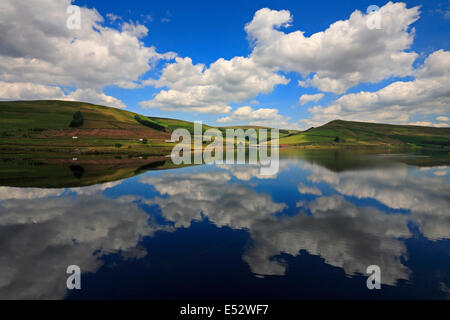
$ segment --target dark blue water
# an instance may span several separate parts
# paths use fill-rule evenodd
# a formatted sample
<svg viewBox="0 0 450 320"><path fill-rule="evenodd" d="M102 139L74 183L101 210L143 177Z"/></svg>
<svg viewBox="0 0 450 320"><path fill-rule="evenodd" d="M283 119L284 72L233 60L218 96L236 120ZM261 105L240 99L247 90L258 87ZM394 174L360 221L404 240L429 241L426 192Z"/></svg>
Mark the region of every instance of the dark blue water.
<svg viewBox="0 0 450 320"><path fill-rule="evenodd" d="M209 165L151 172L125 180L82 188L62 189L35 189L0 187L0 297L4 299L227 299L404 299L408 298L445 299L450 298L450 167L443 165L422 165L416 156L365 155L357 158L325 160L321 156L285 157L280 160L280 172L274 176L261 176L258 167L245 165ZM66 267L77 264L82 270L82 290L66 290ZM379 265L381 272L381 290L368 290L366 268L371 265Z"/></svg>

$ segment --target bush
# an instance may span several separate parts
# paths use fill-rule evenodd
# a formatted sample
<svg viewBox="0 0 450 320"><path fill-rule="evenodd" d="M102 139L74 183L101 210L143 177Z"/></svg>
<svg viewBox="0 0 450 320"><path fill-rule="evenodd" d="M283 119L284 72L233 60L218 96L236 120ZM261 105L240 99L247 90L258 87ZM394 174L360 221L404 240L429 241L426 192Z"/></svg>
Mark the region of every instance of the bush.
<svg viewBox="0 0 450 320"><path fill-rule="evenodd" d="M76 128L82 126L84 122L84 119L82 113L80 111L76 111L73 116L73 120L71 122L69 126L73 128Z"/></svg>
<svg viewBox="0 0 450 320"><path fill-rule="evenodd" d="M138 116L136 114L135 119L135 120L139 122L141 124L150 128L160 131L166 131L165 128L165 127L150 121L142 119Z"/></svg>
<svg viewBox="0 0 450 320"><path fill-rule="evenodd" d="M115 145L116 148L121 148L122 146L122 144L118 143L116 144Z"/></svg>

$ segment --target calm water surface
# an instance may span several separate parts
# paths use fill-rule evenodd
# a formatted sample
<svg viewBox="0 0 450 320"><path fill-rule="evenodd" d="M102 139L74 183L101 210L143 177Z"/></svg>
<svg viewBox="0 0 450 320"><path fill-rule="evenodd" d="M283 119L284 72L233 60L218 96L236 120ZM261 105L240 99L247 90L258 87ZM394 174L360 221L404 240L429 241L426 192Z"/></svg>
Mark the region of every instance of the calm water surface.
<svg viewBox="0 0 450 320"><path fill-rule="evenodd" d="M137 299L311 299L322 298L403 299L408 298L449 299L450 292L450 167L443 163L433 164L429 156L407 155L349 155L331 151L327 153L306 153L281 157L279 174L272 176L261 176L258 166L242 165L208 165L149 172L124 180L77 188L51 189L0 187L0 299L94 299L98 298ZM66 267L77 264L82 270L82 291L66 291ZM380 265L382 289L371 291L366 288L366 268L371 265Z"/></svg>

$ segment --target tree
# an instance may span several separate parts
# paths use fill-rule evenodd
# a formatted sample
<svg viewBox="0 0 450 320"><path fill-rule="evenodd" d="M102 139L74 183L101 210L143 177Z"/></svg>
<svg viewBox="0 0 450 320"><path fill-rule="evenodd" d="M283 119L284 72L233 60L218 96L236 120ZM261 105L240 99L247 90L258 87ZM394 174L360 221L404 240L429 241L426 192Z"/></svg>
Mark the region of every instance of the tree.
<svg viewBox="0 0 450 320"><path fill-rule="evenodd" d="M150 128L160 131L165 131L165 127L158 124L154 122L147 120L142 119L138 116L136 114L135 119L135 120L139 122L141 124Z"/></svg>
<svg viewBox="0 0 450 320"><path fill-rule="evenodd" d="M82 126L84 122L84 119L82 114L80 111L76 111L73 116L73 120L71 122L69 126L73 128Z"/></svg>

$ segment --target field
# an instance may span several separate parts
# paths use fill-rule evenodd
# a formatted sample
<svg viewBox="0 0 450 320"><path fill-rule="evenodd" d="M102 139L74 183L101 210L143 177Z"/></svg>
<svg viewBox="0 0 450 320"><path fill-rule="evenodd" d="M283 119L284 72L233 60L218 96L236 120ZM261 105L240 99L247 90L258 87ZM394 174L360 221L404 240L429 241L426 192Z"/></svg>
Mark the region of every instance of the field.
<svg viewBox="0 0 450 320"><path fill-rule="evenodd" d="M450 147L450 128L437 128L418 126L408 126L355 122L336 120L317 128L313 128L303 132L292 134L280 139L280 144L284 145L302 147L330 147L339 148L372 147L395 148L410 148L417 149L419 148L441 150L448 150Z"/></svg>

